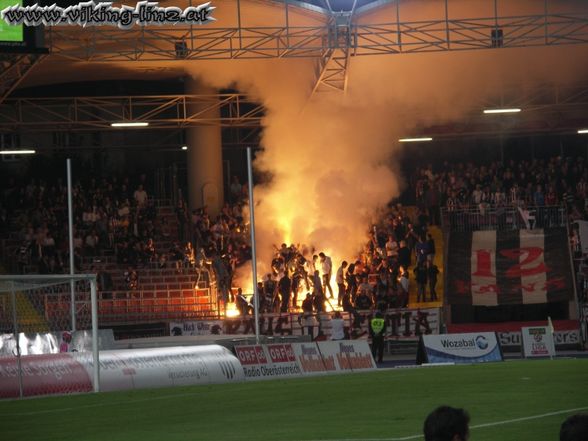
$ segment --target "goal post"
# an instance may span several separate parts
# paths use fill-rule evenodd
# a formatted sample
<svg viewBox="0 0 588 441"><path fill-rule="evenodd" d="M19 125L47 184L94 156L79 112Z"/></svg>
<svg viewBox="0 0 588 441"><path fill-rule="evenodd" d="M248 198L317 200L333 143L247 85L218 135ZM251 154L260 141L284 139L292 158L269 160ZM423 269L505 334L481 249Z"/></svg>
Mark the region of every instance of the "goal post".
<svg viewBox="0 0 588 441"><path fill-rule="evenodd" d="M0 383L6 385L6 390L0 390L0 397L10 397L17 389L19 397L34 395L88 391L100 392L100 377L97 288L96 274L78 274L74 275L0 275ZM88 381L62 381L59 385L51 384L43 377L52 375L59 380L73 372L84 377ZM75 360L82 356L90 361L83 370ZM80 354L65 354L78 351Z"/></svg>

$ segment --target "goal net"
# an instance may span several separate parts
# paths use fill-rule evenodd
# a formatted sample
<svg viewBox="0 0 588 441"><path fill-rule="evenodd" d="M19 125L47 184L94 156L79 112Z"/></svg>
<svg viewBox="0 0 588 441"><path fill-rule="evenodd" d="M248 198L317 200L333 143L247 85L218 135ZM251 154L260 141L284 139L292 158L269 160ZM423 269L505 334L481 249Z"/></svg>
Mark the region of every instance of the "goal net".
<svg viewBox="0 0 588 441"><path fill-rule="evenodd" d="M0 275L0 398L5 398L99 390L98 330L96 284L96 275Z"/></svg>

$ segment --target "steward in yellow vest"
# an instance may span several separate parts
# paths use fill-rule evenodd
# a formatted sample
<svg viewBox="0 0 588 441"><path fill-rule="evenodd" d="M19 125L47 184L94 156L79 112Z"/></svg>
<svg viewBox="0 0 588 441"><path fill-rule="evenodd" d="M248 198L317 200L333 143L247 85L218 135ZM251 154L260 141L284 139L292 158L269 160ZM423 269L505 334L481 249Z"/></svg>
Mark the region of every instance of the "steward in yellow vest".
<svg viewBox="0 0 588 441"><path fill-rule="evenodd" d="M384 342L384 337L386 329L386 324L382 313L378 311L372 319L371 319L369 328L372 341L372 354L375 360L379 363L383 362Z"/></svg>

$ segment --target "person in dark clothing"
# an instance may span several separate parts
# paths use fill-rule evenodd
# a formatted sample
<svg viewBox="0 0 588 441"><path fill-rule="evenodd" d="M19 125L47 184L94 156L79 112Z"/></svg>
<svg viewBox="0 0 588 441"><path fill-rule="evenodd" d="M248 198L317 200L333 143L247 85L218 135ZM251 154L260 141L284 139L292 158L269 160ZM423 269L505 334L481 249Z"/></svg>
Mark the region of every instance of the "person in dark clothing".
<svg viewBox="0 0 588 441"><path fill-rule="evenodd" d="M355 264L351 263L348 267L345 273L345 277L347 284L347 288L346 292L348 293L350 298L353 303L356 296L358 284L357 283L357 279L355 273Z"/></svg>
<svg viewBox="0 0 588 441"><path fill-rule="evenodd" d="M314 304L313 297L311 293L307 293L305 298L302 304L303 315L302 317L304 322L303 326L306 326L308 334L312 339L313 335L314 322L313 318L314 308Z"/></svg>
<svg viewBox="0 0 588 441"><path fill-rule="evenodd" d="M384 337L386 329L385 321L382 313L379 311L377 311L375 317L370 320L370 325L369 329L372 342L372 354L379 364L383 361L384 345Z"/></svg>
<svg viewBox="0 0 588 441"><path fill-rule="evenodd" d="M278 284L278 288L281 298L281 305L280 312L287 312L289 307L291 288L291 280L286 273L280 280Z"/></svg>
<svg viewBox="0 0 588 441"><path fill-rule="evenodd" d="M350 294L349 292L345 292L342 299L342 305L343 311L348 312L350 312L354 310Z"/></svg>
<svg viewBox="0 0 588 441"><path fill-rule="evenodd" d="M400 246L398 250L398 264L404 268L404 269L408 269L410 267L411 263L411 253L405 241L404 240L400 242Z"/></svg>
<svg viewBox="0 0 588 441"><path fill-rule="evenodd" d="M263 313L267 312L271 312L268 309L268 305L264 289L264 286L262 282L258 282L257 287L257 292L259 304L258 303L259 312Z"/></svg>
<svg viewBox="0 0 588 441"><path fill-rule="evenodd" d="M420 236L415 246L415 251L417 260L417 264L421 264L426 262L429 251L428 250L428 243L424 240L424 236Z"/></svg>
<svg viewBox="0 0 588 441"><path fill-rule="evenodd" d="M297 262L296 258L293 267L294 267L291 280L292 280L292 305L295 309L297 307L298 299L298 292L300 289L302 281L305 277L304 268Z"/></svg>
<svg viewBox="0 0 588 441"><path fill-rule="evenodd" d="M264 284L264 292L266 296L266 301L268 312L276 312L279 308L276 301L277 295L276 293L277 289L277 285L271 273L268 273L266 280Z"/></svg>
<svg viewBox="0 0 588 441"><path fill-rule="evenodd" d="M235 300L236 306L239 311L241 316L245 316L249 315L249 314L253 308L253 307L245 297L242 292L242 288L238 288L238 290L237 295Z"/></svg>
<svg viewBox="0 0 588 441"><path fill-rule="evenodd" d="M467 441L469 438L469 424L470 418L467 412L463 409L459 409L446 406L440 406L428 415L424 423L423 429L425 441Z"/></svg>
<svg viewBox="0 0 588 441"><path fill-rule="evenodd" d="M432 261L434 261L434 259L436 252L435 242L431 234L427 234L427 247L428 249L427 260Z"/></svg>
<svg viewBox="0 0 588 441"><path fill-rule="evenodd" d="M429 287L430 297L430 301L437 301L436 286L437 281L437 277L439 273L438 267L431 261L429 260L427 270L427 276Z"/></svg>
<svg viewBox="0 0 588 441"><path fill-rule="evenodd" d="M357 297L355 303L355 308L358 310L366 310L371 309L372 305L372 301L367 292L363 291L361 291L359 295Z"/></svg>
<svg viewBox="0 0 588 441"><path fill-rule="evenodd" d="M419 263L417 267L415 267L414 271L418 289L417 302L425 302L425 293L427 281L427 269L423 263Z"/></svg>
<svg viewBox="0 0 588 441"><path fill-rule="evenodd" d="M588 414L576 414L567 418L561 425L559 437L560 441L584 441L588 440Z"/></svg>
<svg viewBox="0 0 588 441"><path fill-rule="evenodd" d="M316 311L318 313L324 312L325 308L324 304L325 302L325 296L322 290L323 289L316 291L315 289L313 296L313 304Z"/></svg>
<svg viewBox="0 0 588 441"><path fill-rule="evenodd" d="M336 282L338 286L338 296L337 300L338 306L341 306L342 299L346 290L344 282L345 282L345 271L348 265L347 261L343 261L341 265L338 269L336 275Z"/></svg>
<svg viewBox="0 0 588 441"><path fill-rule="evenodd" d="M212 267L214 271L216 277L218 290L220 292L222 300L226 303L232 295L230 288L230 275L220 255L214 254L212 261Z"/></svg>

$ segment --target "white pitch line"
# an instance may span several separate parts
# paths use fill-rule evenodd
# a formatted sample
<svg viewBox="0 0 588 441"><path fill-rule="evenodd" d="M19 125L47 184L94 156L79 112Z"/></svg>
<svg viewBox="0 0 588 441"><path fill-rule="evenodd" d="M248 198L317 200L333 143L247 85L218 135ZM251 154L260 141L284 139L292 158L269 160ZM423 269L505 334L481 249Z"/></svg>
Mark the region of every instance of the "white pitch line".
<svg viewBox="0 0 588 441"><path fill-rule="evenodd" d="M557 411L536 415L494 422L475 425L470 427L470 429L475 429L508 424L542 418L580 411L588 409L588 405L587 407L582 407ZM397 438L369 438L337 439L307 440L303 441L402 441L420 438L422 438L423 434L419 434Z"/></svg>
<svg viewBox="0 0 588 441"><path fill-rule="evenodd" d="M513 423L516 422L531 420L568 413L580 411L588 409L588 407L582 407L578 408L564 410L547 413L544 414L518 418L514 419L506 420L490 423L481 424L469 427L472 428L481 428L494 426Z"/></svg>
<svg viewBox="0 0 588 441"><path fill-rule="evenodd" d="M199 391L191 392L148 397L144 398L124 400L124 401L103 402L72 407L65 407L45 409L33 411L9 413L1 414L0 417L28 416L51 413L57 413L65 411L102 407L112 407L118 405L131 405L137 403L152 401L171 399L189 397L201 394L200 390ZM43 397L36 397L31 399L37 399L50 398L47 396ZM77 394L73 396L79 396L84 394ZM19 402L19 400L12 400L15 402Z"/></svg>

